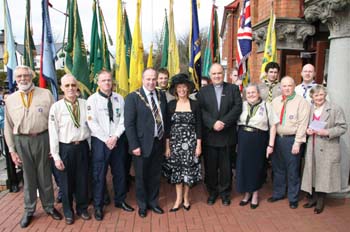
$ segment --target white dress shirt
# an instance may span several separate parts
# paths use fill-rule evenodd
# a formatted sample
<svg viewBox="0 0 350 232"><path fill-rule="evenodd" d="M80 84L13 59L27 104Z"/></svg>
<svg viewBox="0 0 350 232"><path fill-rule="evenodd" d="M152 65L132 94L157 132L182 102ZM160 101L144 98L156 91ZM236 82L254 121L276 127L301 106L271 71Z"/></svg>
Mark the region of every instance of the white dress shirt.
<svg viewBox="0 0 350 232"><path fill-rule="evenodd" d="M87 100L87 119L88 125L91 131L91 136L96 137L103 142L106 142L110 137L115 136L119 138L125 131L124 122L124 100L122 96L112 91L111 102L112 100L113 117L113 121L110 121L109 117L107 103L108 105L108 99L102 96L98 93L92 94Z"/></svg>
<svg viewBox="0 0 350 232"><path fill-rule="evenodd" d="M67 106L72 104L62 99L52 105L49 114L49 121L48 125L50 146L50 151L55 161L61 159L59 155L59 143L69 143L86 140L86 139L90 138L90 131L87 124L86 117L86 100L82 99L77 99L79 104L80 116L80 127L77 128L74 124L73 120Z"/></svg>

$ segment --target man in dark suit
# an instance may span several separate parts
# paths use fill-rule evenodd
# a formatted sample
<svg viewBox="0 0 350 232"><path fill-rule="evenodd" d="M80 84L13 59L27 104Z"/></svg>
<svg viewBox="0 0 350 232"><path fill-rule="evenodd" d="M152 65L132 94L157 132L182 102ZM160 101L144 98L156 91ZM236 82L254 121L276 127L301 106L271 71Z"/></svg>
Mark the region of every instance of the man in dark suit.
<svg viewBox="0 0 350 232"><path fill-rule="evenodd" d="M157 71L151 68L148 68L143 71L142 78L142 82L143 86L139 89L129 94L125 100L125 124L126 134L128 139L130 152L133 156L133 161L135 170L136 190L136 197L139 208L138 212L140 217L146 217L147 213L147 208L152 209L152 211L159 214L165 213L159 206L158 200L161 171L161 163L165 148L164 134L166 123L166 111L167 103L165 95L162 91L156 90Z"/></svg>
<svg viewBox="0 0 350 232"><path fill-rule="evenodd" d="M204 147L203 151L205 168L205 181L209 195L207 203L212 206L220 194L223 205L229 206L231 202L230 198L231 190L232 171L231 167L232 157L237 142L236 123L242 110L242 101L240 92L237 86L224 82L224 71L222 66L215 62L210 69L210 76L212 84L201 88L197 96L202 111L203 133L202 139Z"/></svg>

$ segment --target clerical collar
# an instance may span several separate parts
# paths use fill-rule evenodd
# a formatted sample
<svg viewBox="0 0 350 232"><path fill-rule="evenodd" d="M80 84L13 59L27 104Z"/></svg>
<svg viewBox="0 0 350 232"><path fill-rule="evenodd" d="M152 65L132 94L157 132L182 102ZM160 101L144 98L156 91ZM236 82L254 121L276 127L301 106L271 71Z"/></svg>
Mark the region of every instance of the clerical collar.
<svg viewBox="0 0 350 232"><path fill-rule="evenodd" d="M214 84L215 89L216 88L220 88L223 87L223 83L219 83L221 84Z"/></svg>

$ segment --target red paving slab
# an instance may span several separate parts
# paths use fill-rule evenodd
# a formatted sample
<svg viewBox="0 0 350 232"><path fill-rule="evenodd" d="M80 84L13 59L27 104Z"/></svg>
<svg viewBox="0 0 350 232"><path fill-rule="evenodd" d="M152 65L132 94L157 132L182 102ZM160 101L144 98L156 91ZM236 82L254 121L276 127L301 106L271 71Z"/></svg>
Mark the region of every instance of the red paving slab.
<svg viewBox="0 0 350 232"><path fill-rule="evenodd" d="M331 232L350 232L350 199L333 199L327 198L325 211L319 215L315 215L311 209L305 209L301 206L307 200L301 199L297 210L290 210L287 199L270 204L265 200L270 196L272 189L271 184L266 184L261 191L259 207L253 211L249 206L242 207L238 206L242 196L234 192L231 205L227 207L222 205L220 198L212 207L206 204L207 195L204 184L196 185L191 191L191 211L186 211L182 209L173 214L168 212L172 206L175 198L175 188L169 184L163 179L161 184L160 197L160 206L165 210L165 214L159 215L149 211L147 217L143 219L138 217L134 191L134 186L132 186L128 195L128 202L136 208L135 212L129 213L116 209L112 203L104 209L105 215L103 222L94 220L84 221L76 216L74 225L67 226L64 221L55 221L46 215L39 201L34 219L28 228L22 230L18 224L23 212L23 192L15 193L0 194L0 232L15 231L26 231L73 232L77 231L90 232L98 231L147 232L266 232L320 232L324 231ZM62 204L56 204L57 209L62 212ZM89 211L93 215L93 208L90 204Z"/></svg>

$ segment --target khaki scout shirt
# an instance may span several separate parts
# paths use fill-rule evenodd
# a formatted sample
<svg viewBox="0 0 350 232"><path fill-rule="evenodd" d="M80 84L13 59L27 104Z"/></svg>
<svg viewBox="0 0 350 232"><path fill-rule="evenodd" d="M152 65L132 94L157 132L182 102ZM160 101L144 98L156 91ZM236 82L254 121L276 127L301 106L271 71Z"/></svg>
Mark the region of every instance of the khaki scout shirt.
<svg viewBox="0 0 350 232"><path fill-rule="evenodd" d="M269 87L263 82L261 82L258 86L258 87L260 91L260 96L264 101L268 102L267 100L269 91ZM272 89L272 99L274 99L279 96L281 95L281 90L280 83L277 83Z"/></svg>
<svg viewBox="0 0 350 232"><path fill-rule="evenodd" d="M22 102L20 91L16 91L16 92L8 96L6 100L5 121L5 137L7 144L9 148L9 152L15 152L15 146L13 136L23 134L31 134L40 133L48 129L48 122L49 112L50 108L54 101L53 97L49 90L37 87L35 87L33 94L32 102L29 108L25 108Z"/></svg>
<svg viewBox="0 0 350 232"><path fill-rule="evenodd" d="M302 97L296 94L294 98L286 103L285 116L285 125L277 124L277 134L281 136L286 135L295 135L295 144L300 144L306 142L306 130L308 126L308 123L310 111L310 106L308 102ZM280 118L281 111L283 106L282 96L278 96L272 101L272 105L274 110Z"/></svg>

